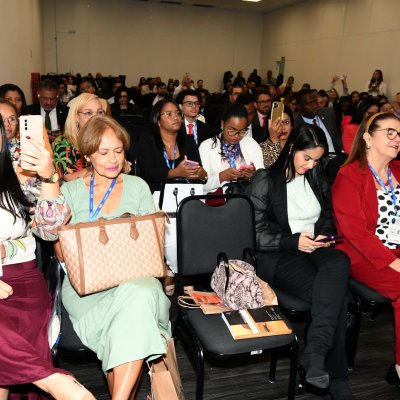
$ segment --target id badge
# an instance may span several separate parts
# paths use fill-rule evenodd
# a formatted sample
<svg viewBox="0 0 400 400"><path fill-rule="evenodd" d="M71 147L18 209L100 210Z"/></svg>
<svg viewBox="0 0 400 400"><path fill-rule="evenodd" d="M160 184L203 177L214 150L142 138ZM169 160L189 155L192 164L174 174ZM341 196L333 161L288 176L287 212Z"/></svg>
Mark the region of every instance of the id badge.
<svg viewBox="0 0 400 400"><path fill-rule="evenodd" d="M388 232L387 236L388 242L396 244L400 244L400 217L397 216L392 218L389 224Z"/></svg>

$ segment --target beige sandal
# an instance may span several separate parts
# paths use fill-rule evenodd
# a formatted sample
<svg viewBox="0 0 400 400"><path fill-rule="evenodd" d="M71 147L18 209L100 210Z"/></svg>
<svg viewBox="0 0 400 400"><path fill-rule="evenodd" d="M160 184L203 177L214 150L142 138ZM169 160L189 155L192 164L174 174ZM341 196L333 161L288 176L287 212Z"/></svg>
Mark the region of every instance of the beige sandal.
<svg viewBox="0 0 400 400"><path fill-rule="evenodd" d="M164 288L164 292L165 292L167 296L171 296L174 294L175 288L175 275L173 271L167 266L167 270L166 275L164 278L163 286Z"/></svg>

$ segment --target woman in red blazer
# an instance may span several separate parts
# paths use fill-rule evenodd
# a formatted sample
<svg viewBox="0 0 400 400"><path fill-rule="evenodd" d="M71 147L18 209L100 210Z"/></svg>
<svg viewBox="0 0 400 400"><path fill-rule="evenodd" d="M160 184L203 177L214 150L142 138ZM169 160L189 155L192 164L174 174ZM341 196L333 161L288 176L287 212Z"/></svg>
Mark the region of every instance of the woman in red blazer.
<svg viewBox="0 0 400 400"><path fill-rule="evenodd" d="M336 246L350 256L352 274L354 278L393 300L396 336L396 363L391 366L387 378L388 382L400 386L400 235L394 234L396 223L400 223L400 163L395 160L400 150L400 120L393 113L377 113L362 123L354 140L353 147L346 163L338 173L332 192L333 207L339 234L344 235L344 241Z"/></svg>

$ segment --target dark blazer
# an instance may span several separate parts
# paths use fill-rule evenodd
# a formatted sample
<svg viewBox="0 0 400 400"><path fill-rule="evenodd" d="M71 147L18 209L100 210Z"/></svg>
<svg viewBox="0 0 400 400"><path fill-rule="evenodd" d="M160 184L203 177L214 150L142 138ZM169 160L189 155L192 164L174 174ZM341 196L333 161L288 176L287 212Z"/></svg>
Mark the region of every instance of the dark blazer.
<svg viewBox="0 0 400 400"><path fill-rule="evenodd" d="M337 122L336 115L333 109L325 107L318 110L317 114L325 126L327 130L330 135L336 152L342 152L343 148L341 141L340 133L337 127ZM301 125L305 123L304 119L302 117L300 113L294 121L294 129Z"/></svg>
<svg viewBox="0 0 400 400"><path fill-rule="evenodd" d="M163 155L163 149L157 145L154 132L152 132L146 137L142 137L136 141L134 146L138 165L139 175L141 177L147 182L152 192L159 190L161 190L162 184L167 180L169 169ZM179 156L175 161L175 167L183 160L186 154L187 159L201 163L199 152L195 142L191 136L186 136L182 148L179 146Z"/></svg>
<svg viewBox="0 0 400 400"><path fill-rule="evenodd" d="M275 267L274 262L276 263L282 252L299 253L298 244L300 233L293 234L289 225L287 209L287 202L286 177L285 172L279 172L262 169L257 170L248 188L247 193L255 206L256 241L257 251L271 253L271 269ZM309 183L321 207L321 213L315 225L314 232L315 236L322 235L330 236L336 233L332 212L329 184L326 179L323 179L320 190Z"/></svg>
<svg viewBox="0 0 400 400"><path fill-rule="evenodd" d="M69 109L70 108L64 105L58 104L57 104L56 108L57 118L58 124L62 133L64 132L64 128ZM32 104L27 107L28 111L29 114L34 115L41 115L41 108L40 103L35 103L33 104Z"/></svg>
<svg viewBox="0 0 400 400"><path fill-rule="evenodd" d="M257 109L255 109L254 114L254 119L252 123L252 127L253 137L258 143L260 143L265 140L269 137L268 126L268 115L265 117L267 117L266 122L266 126L264 129L260 124L260 122L258 116ZM257 139L261 139L260 141Z"/></svg>
<svg viewBox="0 0 400 400"><path fill-rule="evenodd" d="M368 274L370 268L380 271L385 268L397 258L394 251L387 248L375 234L378 218L378 204L377 193L374 180L372 173L367 166L363 170L359 167L358 162L353 162L340 169L332 189L332 195L334 211L339 234L344 234L344 240L336 246L342 250L350 257L352 266L361 269L363 274ZM400 183L400 161L392 161L390 164L391 171L396 178Z"/></svg>
<svg viewBox="0 0 400 400"><path fill-rule="evenodd" d="M255 123L256 119L259 123L258 119L255 118L252 124L251 123L252 135L253 139L258 143L260 143L266 140L269 136L268 131L266 128L262 128L260 125Z"/></svg>
<svg viewBox="0 0 400 400"><path fill-rule="evenodd" d="M214 133L211 127L201 121L200 121L196 119L195 121L197 129L197 146L200 146L201 143L207 139L208 139L214 136ZM182 119L182 124L181 128L187 135L186 126L183 120Z"/></svg>

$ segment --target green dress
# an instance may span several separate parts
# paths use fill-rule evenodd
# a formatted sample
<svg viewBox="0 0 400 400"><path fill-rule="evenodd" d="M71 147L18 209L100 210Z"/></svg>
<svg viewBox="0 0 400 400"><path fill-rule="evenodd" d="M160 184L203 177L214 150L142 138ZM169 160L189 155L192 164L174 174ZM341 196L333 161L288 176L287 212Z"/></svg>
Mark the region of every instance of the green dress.
<svg viewBox="0 0 400 400"><path fill-rule="evenodd" d="M81 297L76 293L66 276L62 289L62 300L65 307L68 312L74 328L82 342L95 353L102 362L102 370L106 372L119 365L140 359L151 360L164 353L166 348L166 341L171 337L169 317L170 302L164 293L160 282L154 278L139 278L124 282L115 288ZM119 216L126 212L143 215L155 212L154 205L150 191L146 183L138 177L123 175L123 188L120 203L114 213L110 214L99 213L99 217L110 218ZM89 192L82 177L64 184L61 189L72 212L71 224L88 221L89 215Z"/></svg>

